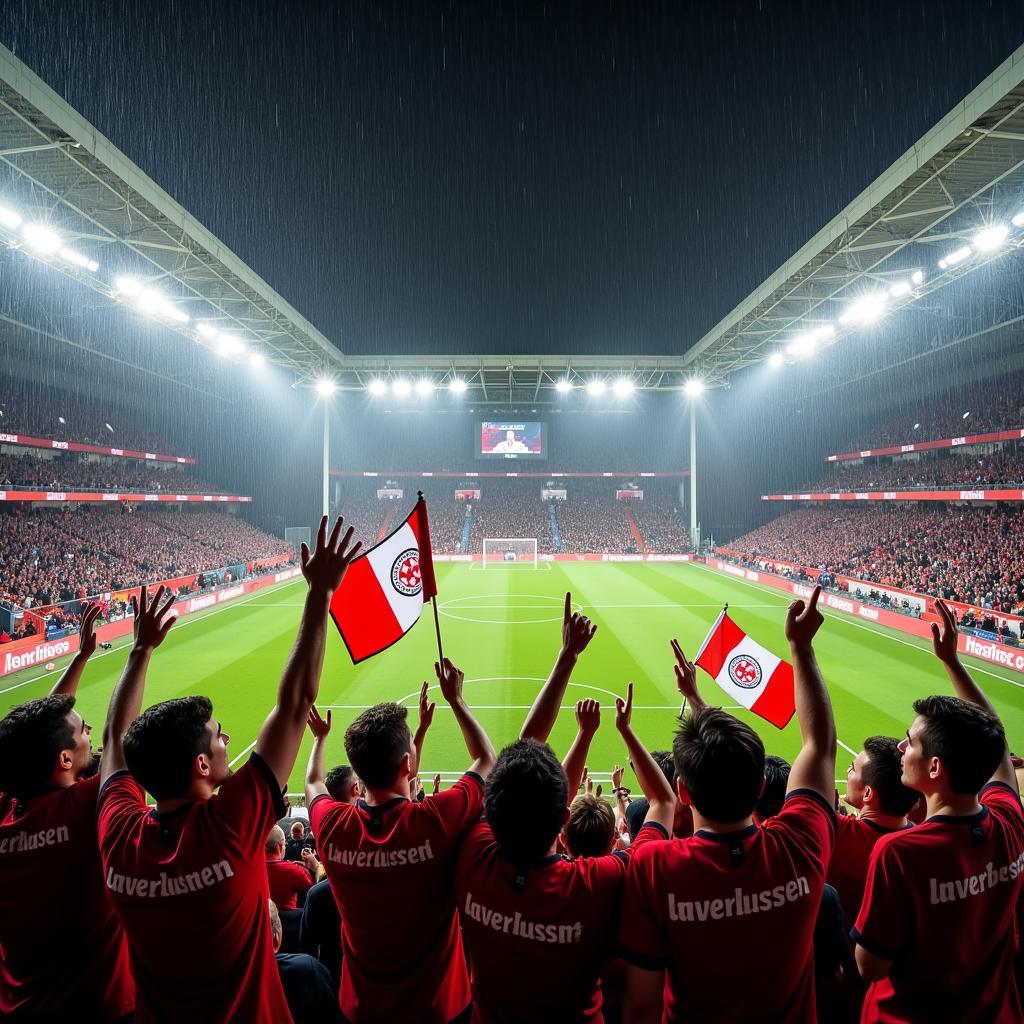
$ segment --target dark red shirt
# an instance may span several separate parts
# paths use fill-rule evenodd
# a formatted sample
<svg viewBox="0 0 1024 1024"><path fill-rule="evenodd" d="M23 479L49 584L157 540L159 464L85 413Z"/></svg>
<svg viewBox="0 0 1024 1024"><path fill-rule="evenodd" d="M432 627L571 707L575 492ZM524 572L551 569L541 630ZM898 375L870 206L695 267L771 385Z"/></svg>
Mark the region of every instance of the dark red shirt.
<svg viewBox="0 0 1024 1024"><path fill-rule="evenodd" d="M339 803L322 794L309 807L311 822L341 915L343 952L340 1004L344 1016L354 1024L392 1020L431 1024L446 1024L465 1010L470 1002L469 982L455 907L453 877L459 842L482 813L483 781L474 773L465 773L451 789L416 803L399 797L383 805Z"/></svg>
<svg viewBox="0 0 1024 1024"><path fill-rule="evenodd" d="M727 836L699 830L692 837L649 844L631 854L620 931L623 957L630 963L650 971L667 970L664 1024L693 1020L724 1022L775 1020L813 1024L816 1020L813 974L813 934L835 831L835 811L820 794L807 790L791 792L778 816Z"/></svg>
<svg viewBox="0 0 1024 1024"><path fill-rule="evenodd" d="M571 860L556 854L525 873L503 859L488 823L475 824L463 844L456 872L456 894L462 928L473 967L474 1022L482 1024L603 1024L600 972L615 953L622 895L629 855L622 853ZM631 849L630 855L651 842L667 840L667 834L657 825L644 825Z"/></svg>
<svg viewBox="0 0 1024 1024"><path fill-rule="evenodd" d="M867 950L893 962L890 976L870 985L862 1010L862 1021L904 1022L930 1020L1020 1022L1021 1008L1013 976L1013 960L1016 947L1015 911L1024 878L1024 814L1018 796L1005 784L992 783L981 792L982 812L967 817L933 816L909 830L881 838L873 850L864 898L852 937Z"/></svg>
<svg viewBox="0 0 1024 1024"><path fill-rule="evenodd" d="M167 815L146 807L144 791L127 771L110 776L99 797L99 838L105 881L128 937L137 987L136 1024L172 1021L261 1024L291 1023L274 956L268 904L269 896L265 862L266 835L284 812L282 794L272 771L255 752L246 764L227 780L211 799L194 801Z"/></svg>
<svg viewBox="0 0 1024 1024"><path fill-rule="evenodd" d="M266 865L270 897L279 909L297 909L299 896L305 896L312 884L311 875L305 867L297 863L283 860L267 860Z"/></svg>
<svg viewBox="0 0 1024 1024"><path fill-rule="evenodd" d="M55 789L19 805L14 798L0 793L0 1018L10 1022L46 1017L113 1021L131 1012L136 998L123 931L104 886L96 830L96 804L100 779L94 777L63 789ZM69 927L73 948L62 948L61 928Z"/></svg>
<svg viewBox="0 0 1024 1024"><path fill-rule="evenodd" d="M837 831L828 870L826 881L836 889L840 900L847 929L853 926L860 908L867 876L870 857L876 843L882 836L903 830L886 828L869 819L859 818L849 815L837 815ZM903 829L914 827L909 824Z"/></svg>

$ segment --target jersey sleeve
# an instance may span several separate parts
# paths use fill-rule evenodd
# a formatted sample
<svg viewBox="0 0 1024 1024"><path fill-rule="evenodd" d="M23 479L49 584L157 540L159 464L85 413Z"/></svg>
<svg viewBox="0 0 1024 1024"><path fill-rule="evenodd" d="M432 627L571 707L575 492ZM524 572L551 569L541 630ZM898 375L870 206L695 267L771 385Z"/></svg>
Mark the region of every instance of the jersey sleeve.
<svg viewBox="0 0 1024 1024"><path fill-rule="evenodd" d="M635 840L633 840L628 852L632 854L650 844L666 841L670 838L665 829L658 822L645 822L638 832Z"/></svg>
<svg viewBox="0 0 1024 1024"><path fill-rule="evenodd" d="M310 826L313 833L321 838L322 845L323 830L328 812L340 805L324 792L315 797L313 801L308 807Z"/></svg>
<svg viewBox="0 0 1024 1024"><path fill-rule="evenodd" d="M273 772L259 754L253 752L244 766L229 778L210 801L212 811L227 834L233 837L242 849L248 852L263 851L269 831L286 812L282 791Z"/></svg>
<svg viewBox="0 0 1024 1024"><path fill-rule="evenodd" d="M437 816L446 834L452 837L462 836L475 822L480 820L483 810L483 800L484 784L482 778L473 772L466 772L451 788L427 799L421 806Z"/></svg>
<svg viewBox="0 0 1024 1024"><path fill-rule="evenodd" d="M619 955L630 964L651 971L662 971L668 963L669 949L668 938L663 924L654 910L654 900L662 898L654 875L652 854L657 851L657 845L652 843L645 849L631 850L629 866L626 875L619 935Z"/></svg>
<svg viewBox="0 0 1024 1024"><path fill-rule="evenodd" d="M907 885L898 852L888 837L884 837L875 845L870 858L863 900L851 936L854 941L875 955L887 960L895 960L910 939L911 921L906 902Z"/></svg>
<svg viewBox="0 0 1024 1024"><path fill-rule="evenodd" d="M137 821L140 816L144 816L147 812L145 793L141 786L127 770L122 770L111 775L100 789L97 801L97 828L101 848L114 841Z"/></svg>

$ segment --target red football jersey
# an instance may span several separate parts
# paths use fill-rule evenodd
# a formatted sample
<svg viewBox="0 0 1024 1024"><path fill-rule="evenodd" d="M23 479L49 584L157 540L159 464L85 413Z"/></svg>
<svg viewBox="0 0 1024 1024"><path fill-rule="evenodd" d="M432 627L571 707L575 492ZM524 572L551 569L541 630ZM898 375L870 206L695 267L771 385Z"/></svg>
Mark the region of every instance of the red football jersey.
<svg viewBox="0 0 1024 1024"><path fill-rule="evenodd" d="M700 830L689 838L649 844L631 855L620 927L622 954L629 963L653 971L667 969L664 1024L685 1020L814 1022L816 1018L813 975L813 934L835 830L835 811L820 794L807 790L790 792L780 813L764 823L727 835Z"/></svg>
<svg viewBox="0 0 1024 1024"><path fill-rule="evenodd" d="M1016 945L1015 912L1024 876L1024 816L1018 796L1007 786L996 782L981 791L982 812L967 817L935 816L907 831L881 838L872 855L864 898L852 937L869 951L893 962L890 976L869 986L861 1020L893 1022L935 1020L1020 1022L1021 1008L1013 977L1013 961Z"/></svg>
<svg viewBox="0 0 1024 1024"><path fill-rule="evenodd" d="M852 927L861 906L871 853L876 843L882 836L914 827L910 824L899 830L884 828L870 819L860 818L849 815L837 815L837 831L827 874L826 881L836 889L840 900L847 929Z"/></svg>
<svg viewBox="0 0 1024 1024"><path fill-rule="evenodd" d="M21 805L12 797L0 794L0 1017L7 1021L47 1018L83 1018L105 1022L121 1018L134 1008L135 992L123 930L104 887L96 832L96 803L100 778L94 777L63 789L54 789ZM62 951L58 931L63 921L73 928L73 949Z"/></svg>
<svg viewBox="0 0 1024 1024"><path fill-rule="evenodd" d="M291 1022L274 956L268 905L269 895L265 864L265 844L268 833L285 810L280 788L268 765L254 752L247 763L226 781L211 799L194 801L173 812L161 815L146 806L144 791L128 772L119 772L109 778L99 797L99 839L105 882L126 930L137 987L136 1024L170 1020L219 1024L235 1020L255 1024Z"/></svg>
<svg viewBox="0 0 1024 1024"><path fill-rule="evenodd" d="M399 797L383 805L339 803L322 794L309 807L311 822L341 915L343 953L340 998L341 1011L351 1023L397 1020L445 1024L467 1009L470 1001L469 982L455 908L453 878L458 846L469 827L481 817L484 783L475 773L466 773L451 789L416 803Z"/></svg>
<svg viewBox="0 0 1024 1024"><path fill-rule="evenodd" d="M472 828L461 849L456 874L456 896L462 927L473 968L474 1024L517 1024L526 1020L534 1024L602 1024L600 976L603 966L614 955L623 887L630 855L623 853L571 860L556 854L524 874L502 858L489 824L482 822ZM649 824L640 829L630 854L669 837L659 826Z"/></svg>
<svg viewBox="0 0 1024 1024"><path fill-rule="evenodd" d="M282 860L267 860L266 865L270 897L279 909L297 909L299 896L305 895L313 883L310 873L305 867L298 863Z"/></svg>

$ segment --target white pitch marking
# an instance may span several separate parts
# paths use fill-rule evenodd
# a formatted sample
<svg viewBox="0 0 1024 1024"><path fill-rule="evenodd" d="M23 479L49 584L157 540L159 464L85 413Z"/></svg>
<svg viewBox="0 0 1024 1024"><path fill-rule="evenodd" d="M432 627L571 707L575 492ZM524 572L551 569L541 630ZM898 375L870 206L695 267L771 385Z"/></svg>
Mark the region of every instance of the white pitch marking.
<svg viewBox="0 0 1024 1024"><path fill-rule="evenodd" d="M257 740L255 740L246 747L234 758L229 763L229 767L233 767L236 763L248 754L255 747Z"/></svg>

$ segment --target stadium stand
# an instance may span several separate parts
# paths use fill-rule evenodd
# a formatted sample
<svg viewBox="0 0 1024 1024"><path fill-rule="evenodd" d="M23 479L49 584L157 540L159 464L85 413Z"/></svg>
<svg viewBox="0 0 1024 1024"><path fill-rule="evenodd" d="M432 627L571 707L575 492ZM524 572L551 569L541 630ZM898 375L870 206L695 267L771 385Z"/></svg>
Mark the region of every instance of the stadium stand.
<svg viewBox="0 0 1024 1024"><path fill-rule="evenodd" d="M165 469L158 464L138 460L93 458L87 460L74 456L39 457L27 450L27 454L0 454L0 487L14 489L20 486L56 491L81 490L159 492L192 494L205 493L220 493L221 489L187 469L170 465Z"/></svg>
<svg viewBox="0 0 1024 1024"><path fill-rule="evenodd" d="M1024 481L1024 453L1017 451L1005 451L982 455L960 449L956 455L934 455L919 461L872 459L848 466L838 465L828 474L812 482L799 485L798 491L900 490L938 486L957 488L994 487L1020 487Z"/></svg>

